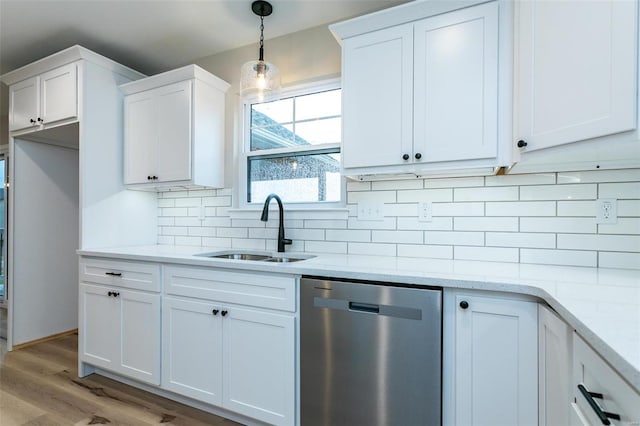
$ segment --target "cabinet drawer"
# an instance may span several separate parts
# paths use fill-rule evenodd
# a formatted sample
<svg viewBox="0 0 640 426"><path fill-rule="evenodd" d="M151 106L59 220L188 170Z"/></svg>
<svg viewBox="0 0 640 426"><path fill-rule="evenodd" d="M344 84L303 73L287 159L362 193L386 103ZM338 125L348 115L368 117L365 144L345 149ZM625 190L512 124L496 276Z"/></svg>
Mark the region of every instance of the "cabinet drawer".
<svg viewBox="0 0 640 426"><path fill-rule="evenodd" d="M165 291L169 294L213 300L218 301L294 312L296 308L295 287L297 278L290 276L260 273L236 272L225 270L206 268L198 268L169 265L164 267L163 278Z"/></svg>
<svg viewBox="0 0 640 426"><path fill-rule="evenodd" d="M611 419L611 425L626 424L637 424L640 420L640 395L593 350L578 335L574 333L574 362L573 366L574 372L573 390L577 407L574 407L589 424L603 424L597 416L595 411L589 404L586 398L578 388L579 383L589 392L601 394L603 398L594 398L595 403L605 412L619 415L621 420Z"/></svg>
<svg viewBox="0 0 640 426"><path fill-rule="evenodd" d="M88 259L81 259L80 266L80 281L128 288L133 289L158 292L160 291L160 265L151 263L143 263L114 260Z"/></svg>

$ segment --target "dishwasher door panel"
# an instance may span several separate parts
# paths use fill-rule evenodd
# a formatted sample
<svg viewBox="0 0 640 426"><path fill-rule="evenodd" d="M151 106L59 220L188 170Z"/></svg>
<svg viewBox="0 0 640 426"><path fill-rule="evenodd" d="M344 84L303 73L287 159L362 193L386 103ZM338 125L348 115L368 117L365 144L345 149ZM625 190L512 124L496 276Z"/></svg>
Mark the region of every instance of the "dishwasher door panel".
<svg viewBox="0 0 640 426"><path fill-rule="evenodd" d="M441 335L442 325L441 290L407 288L369 283L351 283L305 278L301 283L301 421L303 426L328 425L437 425L441 423Z"/></svg>

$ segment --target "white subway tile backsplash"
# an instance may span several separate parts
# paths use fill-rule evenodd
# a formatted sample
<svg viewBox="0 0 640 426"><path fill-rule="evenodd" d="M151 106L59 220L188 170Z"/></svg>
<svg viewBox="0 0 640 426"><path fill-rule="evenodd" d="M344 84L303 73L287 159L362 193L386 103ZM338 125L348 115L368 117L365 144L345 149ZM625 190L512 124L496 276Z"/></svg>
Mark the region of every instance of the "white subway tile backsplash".
<svg viewBox="0 0 640 426"><path fill-rule="evenodd" d="M367 242L371 242L371 231L367 230L331 230L327 229L325 232L325 236L327 241L348 241Z"/></svg>
<svg viewBox="0 0 640 426"><path fill-rule="evenodd" d="M599 252L598 266L602 268L607 268L640 269L640 253L625 253L603 252Z"/></svg>
<svg viewBox="0 0 640 426"><path fill-rule="evenodd" d="M437 230L448 231L453 229L453 219L450 217L433 217L431 222L420 222L417 217L399 217L397 220L397 229L402 230Z"/></svg>
<svg viewBox="0 0 640 426"><path fill-rule="evenodd" d="M453 201L453 189L449 188L444 188L440 189L433 189L411 190L398 190L397 202L400 203L427 202L425 201L438 202L448 202Z"/></svg>
<svg viewBox="0 0 640 426"><path fill-rule="evenodd" d="M556 248L556 234L536 233L510 232L486 232L486 246L507 247L540 248Z"/></svg>
<svg viewBox="0 0 640 426"><path fill-rule="evenodd" d="M388 190L395 190L418 189L423 189L423 180L419 179L414 179L412 180L402 180L382 181L378 181L372 182L371 188L373 191Z"/></svg>
<svg viewBox="0 0 640 426"><path fill-rule="evenodd" d="M372 242L379 243L393 243L416 244L422 244L424 240L423 233L422 231L395 231L374 230L372 233Z"/></svg>
<svg viewBox="0 0 640 426"><path fill-rule="evenodd" d="M573 234L557 234L557 244L559 249L593 250L602 251L631 252L640 252L640 236L618 235L595 235Z"/></svg>
<svg viewBox="0 0 640 426"><path fill-rule="evenodd" d="M335 229L347 229L347 220L317 220L311 219L309 220L304 220L304 228L315 229L328 229L326 228Z"/></svg>
<svg viewBox="0 0 640 426"><path fill-rule="evenodd" d="M384 244L366 243L348 242L348 254L373 255L392 256L396 256L396 244Z"/></svg>
<svg viewBox="0 0 640 426"><path fill-rule="evenodd" d="M347 254L347 242L315 241L309 241L305 243L305 251L315 253L322 253L343 254Z"/></svg>
<svg viewBox="0 0 640 426"><path fill-rule="evenodd" d="M619 217L640 217L640 200L617 200L617 213Z"/></svg>
<svg viewBox="0 0 640 426"><path fill-rule="evenodd" d="M285 208L286 236L294 242L287 250L339 254L368 254L422 258L456 259L586 266L615 267L640 269L640 169L473 177L363 182L351 181L347 183L347 204L342 208L306 210ZM233 208L234 190L224 189L179 190L158 193L158 243L170 245L200 245L213 247L264 250L276 250L278 219L277 208L272 206L268 223L260 222L261 205L250 209ZM617 199L618 218L616 224L595 224L595 201L597 197ZM356 204L360 202L374 202L383 205L383 221L358 221ZM418 221L418 204L432 201L432 217L430 222Z"/></svg>
<svg viewBox="0 0 640 426"><path fill-rule="evenodd" d="M634 182L630 183L604 183L598 185L598 197L601 198L628 199L640 199L640 182Z"/></svg>
<svg viewBox="0 0 640 426"><path fill-rule="evenodd" d="M434 245L469 246L485 246L485 232L443 231L425 231L425 243Z"/></svg>
<svg viewBox="0 0 640 426"><path fill-rule="evenodd" d="M370 191L371 189L371 182L351 181L347 181L347 191L349 192L362 191Z"/></svg>
<svg viewBox="0 0 640 426"><path fill-rule="evenodd" d="M525 263L572 266L597 267L597 252L593 251L558 250L532 249L520 249L520 262Z"/></svg>
<svg viewBox="0 0 640 426"><path fill-rule="evenodd" d="M598 224L598 234L632 234L636 235L640 234L640 218L618 218L617 223L613 224Z"/></svg>
<svg viewBox="0 0 640 426"><path fill-rule="evenodd" d="M476 247L456 246L454 249L454 259L467 260L489 261L504 262L518 262L519 258L518 248L506 248L484 247Z"/></svg>
<svg viewBox="0 0 640 426"><path fill-rule="evenodd" d="M518 217L456 217L454 220L454 230L459 231L518 231Z"/></svg>
<svg viewBox="0 0 640 426"><path fill-rule="evenodd" d="M403 257L435 258L442 259L453 259L453 247L444 245L410 245L398 244L397 249L397 255Z"/></svg>
<svg viewBox="0 0 640 426"><path fill-rule="evenodd" d="M433 203L433 216L485 216L485 204L481 202L458 202L456 203Z"/></svg>
<svg viewBox="0 0 640 426"><path fill-rule="evenodd" d="M589 183L612 182L636 182L640 181L640 169L623 169L619 170L606 170L575 172L562 172L558 173L558 179L557 183Z"/></svg>
<svg viewBox="0 0 640 426"><path fill-rule="evenodd" d="M597 229L595 218L578 218L568 217L536 218L522 217L520 220L520 232L546 232L569 233L596 233Z"/></svg>
<svg viewBox="0 0 640 426"><path fill-rule="evenodd" d="M520 200L592 200L597 198L597 184L579 184L577 185L552 185L524 186L520 187Z"/></svg>
<svg viewBox="0 0 640 426"><path fill-rule="evenodd" d="M485 186L496 186L531 185L552 184L556 183L555 173L546 173L542 174L531 174L488 176L485 179Z"/></svg>
<svg viewBox="0 0 640 426"><path fill-rule="evenodd" d="M366 192L351 192L347 194L347 202L350 204L355 204L361 202L393 203L397 202L396 201L396 191L374 191Z"/></svg>
<svg viewBox="0 0 640 426"><path fill-rule="evenodd" d="M557 201L557 215L560 216L585 217L595 217L596 211L596 205L595 201Z"/></svg>
<svg viewBox="0 0 640 426"><path fill-rule="evenodd" d="M458 202L471 201L513 201L518 200L518 187L514 186L508 187L494 187L472 188L454 188L454 201Z"/></svg>
<svg viewBox="0 0 640 426"><path fill-rule="evenodd" d="M386 217L381 221L361 221L354 217L350 217L346 224L349 229L386 229L391 230L396 229L396 217Z"/></svg>
<svg viewBox="0 0 640 426"><path fill-rule="evenodd" d="M445 188L468 187L480 187L484 186L485 178L483 177L462 177L458 178L452 178L430 179L424 179L424 188Z"/></svg>
<svg viewBox="0 0 640 426"><path fill-rule="evenodd" d="M517 202L486 202L486 216L556 216L556 206L554 201L525 201Z"/></svg>

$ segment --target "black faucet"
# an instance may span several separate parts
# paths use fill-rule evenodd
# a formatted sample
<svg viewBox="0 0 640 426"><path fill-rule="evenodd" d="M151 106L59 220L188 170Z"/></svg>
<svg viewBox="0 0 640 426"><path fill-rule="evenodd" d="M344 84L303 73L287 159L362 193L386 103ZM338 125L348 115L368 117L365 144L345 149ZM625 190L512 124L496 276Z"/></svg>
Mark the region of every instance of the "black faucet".
<svg viewBox="0 0 640 426"><path fill-rule="evenodd" d="M263 209L261 217L261 221L266 222L268 221L269 205L271 200L274 199L277 201L279 210L279 227L277 247L277 252L285 252L285 245L291 245L293 240L284 238L283 204L279 196L272 193L266 198Z"/></svg>

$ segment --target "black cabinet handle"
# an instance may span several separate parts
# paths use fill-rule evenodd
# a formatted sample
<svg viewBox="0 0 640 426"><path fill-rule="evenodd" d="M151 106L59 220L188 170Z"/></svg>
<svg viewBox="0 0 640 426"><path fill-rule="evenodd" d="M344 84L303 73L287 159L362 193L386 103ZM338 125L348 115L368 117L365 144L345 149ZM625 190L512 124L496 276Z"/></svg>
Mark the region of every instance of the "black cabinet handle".
<svg viewBox="0 0 640 426"><path fill-rule="evenodd" d="M409 159L409 154L404 154L402 158L404 159L402 160L406 160L405 161Z"/></svg>
<svg viewBox="0 0 640 426"><path fill-rule="evenodd" d="M38 122L43 123L43 119L39 117L37 119Z"/></svg>
<svg viewBox="0 0 640 426"><path fill-rule="evenodd" d="M468 302L463 300L463 301L460 302L459 307L463 309L467 309L469 307L469 303Z"/></svg>
<svg viewBox="0 0 640 426"><path fill-rule="evenodd" d="M109 291L108 294L108 296L113 296L113 292L111 291Z"/></svg>
<svg viewBox="0 0 640 426"><path fill-rule="evenodd" d="M417 160L421 159L422 156L421 153L416 153L415 155L415 159L419 159Z"/></svg>
<svg viewBox="0 0 640 426"><path fill-rule="evenodd" d="M158 177L154 175L152 178L154 180L158 180Z"/></svg>
<svg viewBox="0 0 640 426"><path fill-rule="evenodd" d="M37 122L33 119L30 119L30 123L34 124Z"/></svg>
<svg viewBox="0 0 640 426"><path fill-rule="evenodd" d="M522 140L519 140L517 143L517 147L519 148L523 148L527 146L528 145L526 141Z"/></svg>
<svg viewBox="0 0 640 426"><path fill-rule="evenodd" d="M219 310L218 309L214 309L213 308L212 313L214 316L218 314L219 312Z"/></svg>
<svg viewBox="0 0 640 426"><path fill-rule="evenodd" d="M227 315L228 313L228 311L224 310L221 312L221 314L223 317Z"/></svg>
<svg viewBox="0 0 640 426"><path fill-rule="evenodd" d="M152 180L152 176L148 175L147 178L147 180Z"/></svg>
<svg viewBox="0 0 640 426"><path fill-rule="evenodd" d="M121 277L122 275L122 273L109 272L105 272L105 276L106 275L117 277Z"/></svg>
<svg viewBox="0 0 640 426"><path fill-rule="evenodd" d="M621 420L620 416L617 414L606 412L601 409L599 405L595 402L594 398L603 399L603 395L599 393L590 392L586 389L584 385L578 384L577 386L579 390L602 423L604 425L610 425L611 423L608 419Z"/></svg>

